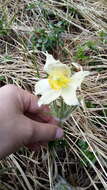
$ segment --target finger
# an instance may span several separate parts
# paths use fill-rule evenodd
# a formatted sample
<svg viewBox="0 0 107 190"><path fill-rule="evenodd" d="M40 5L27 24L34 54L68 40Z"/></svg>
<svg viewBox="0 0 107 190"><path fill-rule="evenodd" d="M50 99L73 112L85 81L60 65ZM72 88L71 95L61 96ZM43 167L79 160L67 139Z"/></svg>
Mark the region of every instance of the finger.
<svg viewBox="0 0 107 190"><path fill-rule="evenodd" d="M35 143L34 144L38 142L48 142L55 139L60 138L63 136L63 130L57 126L56 125L43 123L38 122L31 120L28 118L24 116L23 117L23 122L22 120L23 126L23 130L24 130L26 135L25 136L24 144L27 145L27 144L31 144Z"/></svg>
<svg viewBox="0 0 107 190"><path fill-rule="evenodd" d="M53 124L58 125L58 121L52 116L48 116L43 113L42 112L42 111L38 113L25 113L26 116L31 119L35 121L46 123L49 123Z"/></svg>
<svg viewBox="0 0 107 190"><path fill-rule="evenodd" d="M50 109L48 105L41 105L43 106L39 107L39 109L35 110L35 113L26 113L26 117L27 116L36 121L48 123L56 124L57 126L58 122L55 118L54 115L53 117Z"/></svg>
<svg viewBox="0 0 107 190"><path fill-rule="evenodd" d="M27 91L20 88L17 88L18 92L19 92L19 96L22 107L21 108L23 112L26 112L35 113L36 110L40 109L38 105L38 97L34 95Z"/></svg>
<svg viewBox="0 0 107 190"><path fill-rule="evenodd" d="M48 105L43 105L39 108L41 108L40 111L39 109L37 113L39 117L42 117L40 118L47 122L48 121L50 121L53 117L50 109Z"/></svg>
<svg viewBox="0 0 107 190"><path fill-rule="evenodd" d="M38 97L34 95L27 91L20 88L17 88L18 92L19 90L20 97L22 104L22 111L25 112L32 113L36 113L40 111L46 112L47 111L48 113L49 109L48 111L48 106L44 105L40 106L38 106Z"/></svg>
<svg viewBox="0 0 107 190"><path fill-rule="evenodd" d="M45 105L43 106L41 111L37 111L39 112L37 113L39 118L40 118L45 122L49 123L58 124L57 119L56 121L55 117L52 116L51 110L48 105Z"/></svg>
<svg viewBox="0 0 107 190"><path fill-rule="evenodd" d="M36 122L36 128L34 123L34 134L33 138L35 142L35 135L36 137L36 141L39 142L48 142L55 139L61 138L63 135L63 130L57 126L52 124L48 124L44 123Z"/></svg>

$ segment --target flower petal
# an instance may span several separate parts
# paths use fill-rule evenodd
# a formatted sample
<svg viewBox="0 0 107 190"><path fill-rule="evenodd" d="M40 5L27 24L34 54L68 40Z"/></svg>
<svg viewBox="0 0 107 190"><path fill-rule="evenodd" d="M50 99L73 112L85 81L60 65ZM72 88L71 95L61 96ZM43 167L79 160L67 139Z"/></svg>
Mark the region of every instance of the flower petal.
<svg viewBox="0 0 107 190"><path fill-rule="evenodd" d="M79 104L76 94L76 88L73 87L75 86L70 85L72 86L66 87L68 88L63 88L61 94L62 98L63 96L64 101L66 104L71 106L72 105L78 105Z"/></svg>
<svg viewBox="0 0 107 190"><path fill-rule="evenodd" d="M68 87L67 88L63 88L61 94L61 95L63 98L66 104L71 105L78 105L79 103L77 98L76 93L77 88L79 88L81 84L85 77L86 76L87 76L91 73L88 71L78 71L80 72L76 72L71 78L71 81Z"/></svg>
<svg viewBox="0 0 107 190"><path fill-rule="evenodd" d="M46 91L50 89L50 86L48 82L48 79L42 79L36 83L35 88L35 93L36 95L40 94L41 95L46 92Z"/></svg>
<svg viewBox="0 0 107 190"><path fill-rule="evenodd" d="M74 88L79 88L81 84L85 77L89 75L91 73L88 71L80 71L78 72L77 72L73 75L71 79L72 81L72 83L70 83L76 87Z"/></svg>
<svg viewBox="0 0 107 190"><path fill-rule="evenodd" d="M60 96L61 92L60 90L56 90L56 91L51 89L49 90L42 95L38 102L38 105L41 106L43 104L48 104L55 100Z"/></svg>
<svg viewBox="0 0 107 190"><path fill-rule="evenodd" d="M54 57L50 54L47 52L43 54L47 55L46 56L46 63L44 67L44 71L48 73L49 74L55 70L64 71L68 74L66 75L69 75L70 77L71 72L69 67L67 65L63 64L58 60L54 59Z"/></svg>
<svg viewBox="0 0 107 190"><path fill-rule="evenodd" d="M71 76L71 72L69 67L65 64L59 63L55 64L57 65L51 65L50 67L49 74L53 74L52 75L56 73L58 74L58 75L62 73L64 76L69 77Z"/></svg>
<svg viewBox="0 0 107 190"><path fill-rule="evenodd" d="M55 60L53 56L47 52L45 53L46 57L46 63L44 67L44 71L48 73L50 72L51 68L51 66L58 64L56 63L60 63L60 61L59 60Z"/></svg>

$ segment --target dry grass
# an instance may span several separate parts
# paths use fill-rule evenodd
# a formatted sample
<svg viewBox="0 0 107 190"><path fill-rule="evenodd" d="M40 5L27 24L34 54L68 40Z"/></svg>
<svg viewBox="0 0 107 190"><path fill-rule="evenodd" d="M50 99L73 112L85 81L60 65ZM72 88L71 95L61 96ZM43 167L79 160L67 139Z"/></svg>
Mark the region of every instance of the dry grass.
<svg viewBox="0 0 107 190"><path fill-rule="evenodd" d="M107 1L83 0L62 0L58 1L52 0L43 1L18 0L17 1L7 0L4 1L0 0L0 14L3 25L0 29L0 82L1 86L8 83L14 83L33 92L35 83L39 78L45 76L42 70L45 59L44 55L41 53L42 49L38 50L36 46L32 47L31 35L39 28L45 29L47 36L52 32L48 24L55 24L61 21L65 22L65 28L61 33L60 39L64 44L59 47L58 43L56 48L50 49L50 53L63 62L70 65L72 61L76 60L86 70L91 71L91 75L87 79L82 87L82 96L84 97L83 108L78 107L72 114L70 118L64 123L65 139L67 146L61 145L53 146L52 149L41 149L41 151L37 153L24 149L0 162L0 173L1 177L0 182L0 189L10 190L15 189L31 190L36 189L55 189L54 184L57 183L59 174L68 182L74 190L100 190L107 189L107 73ZM78 139L84 140L88 145L89 150L93 153L97 161L95 164L84 154L77 144ZM90 164L86 165L82 155L88 160ZM83 160L84 164L81 164L80 160ZM6 30L7 34L3 34ZM83 52L81 56L81 51Z"/></svg>

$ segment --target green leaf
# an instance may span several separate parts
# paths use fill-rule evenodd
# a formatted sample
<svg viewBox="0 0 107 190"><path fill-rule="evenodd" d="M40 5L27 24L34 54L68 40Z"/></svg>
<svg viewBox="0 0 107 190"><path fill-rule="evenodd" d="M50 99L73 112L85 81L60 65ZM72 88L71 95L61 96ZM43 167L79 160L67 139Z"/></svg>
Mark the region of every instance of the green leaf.
<svg viewBox="0 0 107 190"><path fill-rule="evenodd" d="M5 79L5 77L4 76L0 76L0 81L6 80Z"/></svg>
<svg viewBox="0 0 107 190"><path fill-rule="evenodd" d="M81 161L81 164L84 165L84 162L87 166L90 165L89 160L94 164L97 162L95 161L97 161L95 156L94 153L89 150L89 146L87 142L83 140L80 139L80 141L79 139L77 143L78 145L81 150L81 152L80 153L83 161Z"/></svg>
<svg viewBox="0 0 107 190"><path fill-rule="evenodd" d="M86 141L82 140L80 140L79 139L78 144L82 151L84 151L88 149L88 145Z"/></svg>

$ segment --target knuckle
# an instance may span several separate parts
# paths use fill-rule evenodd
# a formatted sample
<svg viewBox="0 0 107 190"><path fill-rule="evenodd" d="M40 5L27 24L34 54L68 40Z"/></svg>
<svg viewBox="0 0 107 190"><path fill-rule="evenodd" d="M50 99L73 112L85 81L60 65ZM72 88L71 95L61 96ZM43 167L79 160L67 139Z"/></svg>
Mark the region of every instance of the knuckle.
<svg viewBox="0 0 107 190"><path fill-rule="evenodd" d="M18 87L16 85L12 84L8 84L4 87L7 88L8 92L10 92L10 93L17 90Z"/></svg>
<svg viewBox="0 0 107 190"><path fill-rule="evenodd" d="M6 87L9 88L15 88L17 86L13 84L7 84Z"/></svg>
<svg viewBox="0 0 107 190"><path fill-rule="evenodd" d="M25 127L25 133L26 139L25 137L26 140L24 144L27 145L25 144L32 143L33 142L34 136L34 128L35 127L31 126L31 122L26 129Z"/></svg>
<svg viewBox="0 0 107 190"><path fill-rule="evenodd" d="M19 97L20 91L19 92L19 87L15 86L17 85L11 84L9 84L5 86L6 94L8 94L8 96L12 98L13 97Z"/></svg>

